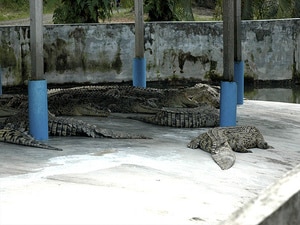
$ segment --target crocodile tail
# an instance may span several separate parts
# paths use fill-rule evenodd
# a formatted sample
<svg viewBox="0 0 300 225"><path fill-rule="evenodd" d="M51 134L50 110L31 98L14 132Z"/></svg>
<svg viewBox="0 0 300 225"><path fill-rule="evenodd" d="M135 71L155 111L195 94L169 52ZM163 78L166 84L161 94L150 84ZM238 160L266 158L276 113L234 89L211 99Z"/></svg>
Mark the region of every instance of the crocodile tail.
<svg viewBox="0 0 300 225"><path fill-rule="evenodd" d="M115 131L108 129L99 128L98 126L94 125L92 125L84 121L73 118L55 117L51 116L49 120L49 134L55 136L86 136L95 138L104 137L118 139L148 139L148 138L142 135L129 134L129 133L119 131Z"/></svg>
<svg viewBox="0 0 300 225"><path fill-rule="evenodd" d="M102 137L117 139L152 139L148 137L143 135L137 134L132 134L125 132L118 131L114 131L109 129L105 129L97 127L95 130L96 134Z"/></svg>
<svg viewBox="0 0 300 225"><path fill-rule="evenodd" d="M211 155L213 159L216 163L222 170L226 170L230 168L234 165L236 159L235 154L230 148L224 148L224 147L219 150L219 151L212 153L211 154Z"/></svg>
<svg viewBox="0 0 300 225"><path fill-rule="evenodd" d="M87 123L81 120L75 119L74 118L56 117L51 116L49 119L48 123L49 127L49 135L56 136L80 136L97 137L98 135L95 131L95 126Z"/></svg>
<svg viewBox="0 0 300 225"><path fill-rule="evenodd" d="M0 130L0 141L3 142L21 145L45 149L52 150L62 151L62 149L47 145L41 142L36 140L31 136L27 133L19 130L7 128L4 128Z"/></svg>
<svg viewBox="0 0 300 225"><path fill-rule="evenodd" d="M213 127L219 125L219 113L217 109L211 107L209 108L198 107L196 108L163 108L158 112L154 115L150 116L146 116L130 117L128 118L134 119L145 122L158 125L165 126L180 128L190 128L209 127Z"/></svg>

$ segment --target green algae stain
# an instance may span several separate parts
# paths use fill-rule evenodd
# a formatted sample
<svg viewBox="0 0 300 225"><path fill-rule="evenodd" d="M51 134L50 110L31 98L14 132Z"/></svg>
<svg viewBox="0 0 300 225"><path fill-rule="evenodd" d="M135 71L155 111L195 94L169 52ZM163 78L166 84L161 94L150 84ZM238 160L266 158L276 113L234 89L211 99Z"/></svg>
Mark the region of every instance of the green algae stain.
<svg viewBox="0 0 300 225"><path fill-rule="evenodd" d="M0 63L1 67L5 68L8 67L16 67L17 65L17 60L15 56L14 49L11 47L10 47L8 43L4 42L2 42L2 44L0 46Z"/></svg>
<svg viewBox="0 0 300 225"><path fill-rule="evenodd" d="M122 68L121 51L119 46L117 53L116 51L114 58L110 60L107 54L107 52L103 51L99 53L99 61L89 61L88 69L91 71L96 71L107 72L115 70L118 74L121 73L122 69Z"/></svg>
<svg viewBox="0 0 300 225"><path fill-rule="evenodd" d="M10 76L14 77L13 78L13 84L18 85L23 83L26 78L23 77L22 64L20 59L18 59L13 48L10 43L2 41L0 45L0 67L6 70L5 76L8 81Z"/></svg>
<svg viewBox="0 0 300 225"><path fill-rule="evenodd" d="M120 53L121 51L119 46L118 49L118 50L112 63L112 69L116 70L116 71L118 74L121 73L122 67L121 53Z"/></svg>

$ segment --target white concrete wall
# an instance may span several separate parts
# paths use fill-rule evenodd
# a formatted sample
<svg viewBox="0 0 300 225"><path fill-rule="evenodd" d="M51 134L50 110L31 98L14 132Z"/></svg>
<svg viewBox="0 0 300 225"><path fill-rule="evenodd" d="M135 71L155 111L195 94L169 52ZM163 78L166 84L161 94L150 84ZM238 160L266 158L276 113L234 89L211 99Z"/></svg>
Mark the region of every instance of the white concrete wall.
<svg viewBox="0 0 300 225"><path fill-rule="evenodd" d="M49 83L84 82L91 83L128 81L132 79L132 63L134 56L134 24L87 24L85 25L47 25L44 29L44 47L45 77ZM217 74L222 74L223 66L222 58L223 52L222 22L162 22L158 23L145 23L145 56L147 63L147 80L153 80L171 78L193 78L205 80L211 71L215 70ZM242 21L242 35L243 57L245 61L245 76L263 80L280 80L293 79L296 75L300 76L300 68L299 64L300 58L300 37L299 33L300 18L290 20L252 21ZM11 85L22 84L30 78L30 55L29 26L1 26L0 31L0 65L3 71L2 76L3 85Z"/></svg>

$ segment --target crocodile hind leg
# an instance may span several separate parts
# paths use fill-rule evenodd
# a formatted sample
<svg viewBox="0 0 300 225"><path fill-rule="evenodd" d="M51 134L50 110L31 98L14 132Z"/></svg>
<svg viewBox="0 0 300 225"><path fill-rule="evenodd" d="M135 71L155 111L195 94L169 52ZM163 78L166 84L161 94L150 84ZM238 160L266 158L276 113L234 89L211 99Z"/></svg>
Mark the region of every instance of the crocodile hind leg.
<svg viewBox="0 0 300 225"><path fill-rule="evenodd" d="M231 138L227 140L229 141L228 142L233 151L241 153L252 153L252 151L247 149L244 145L242 141L240 140L242 139L236 138Z"/></svg>
<svg viewBox="0 0 300 225"><path fill-rule="evenodd" d="M48 145L36 140L31 136L28 133L18 130L5 127L6 128L0 129L0 141L3 142L8 143L21 145L45 149L52 150L62 151L62 149L58 148Z"/></svg>

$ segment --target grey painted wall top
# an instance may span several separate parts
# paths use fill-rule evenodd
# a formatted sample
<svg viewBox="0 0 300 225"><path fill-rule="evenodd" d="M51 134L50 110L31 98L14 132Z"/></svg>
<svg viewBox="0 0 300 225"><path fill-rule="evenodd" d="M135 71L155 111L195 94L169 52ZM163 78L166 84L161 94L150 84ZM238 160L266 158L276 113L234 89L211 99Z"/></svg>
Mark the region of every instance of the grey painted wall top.
<svg viewBox="0 0 300 225"><path fill-rule="evenodd" d="M45 77L49 83L83 82L87 83L127 81L132 79L132 66L134 55L134 24L79 24L77 25L45 25L44 30L44 57ZM147 63L147 80L155 80L175 77L194 78L205 80L211 75L221 75L223 70L223 51L222 22L159 22L159 23L145 23L145 56ZM300 37L299 32L300 19L285 20L242 21L242 43L243 59L245 63L245 76L263 80L280 80L298 78L300 73L299 61L300 57ZM0 65L2 69L2 79L3 85L13 85L22 84L31 78L29 26L0 26Z"/></svg>

